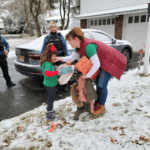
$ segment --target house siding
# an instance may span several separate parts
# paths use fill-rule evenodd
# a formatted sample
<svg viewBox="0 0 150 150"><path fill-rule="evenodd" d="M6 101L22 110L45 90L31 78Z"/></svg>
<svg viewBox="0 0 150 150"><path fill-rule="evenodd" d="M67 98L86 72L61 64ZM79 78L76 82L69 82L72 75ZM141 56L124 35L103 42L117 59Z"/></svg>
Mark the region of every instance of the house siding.
<svg viewBox="0 0 150 150"><path fill-rule="evenodd" d="M81 0L80 3L81 3L80 6L81 6L80 9L81 14L94 12L106 10L114 9L122 7L126 7L130 6L139 5L143 4L150 3L150 0L108 0L110 1L106 0Z"/></svg>

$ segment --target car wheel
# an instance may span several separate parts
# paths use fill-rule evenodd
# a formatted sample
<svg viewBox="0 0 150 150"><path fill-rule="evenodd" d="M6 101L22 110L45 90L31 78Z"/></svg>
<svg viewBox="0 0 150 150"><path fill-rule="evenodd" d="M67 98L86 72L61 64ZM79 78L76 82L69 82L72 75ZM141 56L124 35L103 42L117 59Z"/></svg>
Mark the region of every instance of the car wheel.
<svg viewBox="0 0 150 150"><path fill-rule="evenodd" d="M122 54L124 54L125 55L127 59L127 63L129 63L130 55L130 53L128 49L124 49L122 52Z"/></svg>

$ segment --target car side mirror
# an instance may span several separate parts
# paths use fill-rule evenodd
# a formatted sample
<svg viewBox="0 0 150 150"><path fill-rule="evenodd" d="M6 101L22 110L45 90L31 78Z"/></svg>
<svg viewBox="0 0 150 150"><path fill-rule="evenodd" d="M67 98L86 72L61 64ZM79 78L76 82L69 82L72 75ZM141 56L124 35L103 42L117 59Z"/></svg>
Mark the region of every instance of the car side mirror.
<svg viewBox="0 0 150 150"><path fill-rule="evenodd" d="M114 39L112 39L112 44L115 44L116 42L116 40Z"/></svg>

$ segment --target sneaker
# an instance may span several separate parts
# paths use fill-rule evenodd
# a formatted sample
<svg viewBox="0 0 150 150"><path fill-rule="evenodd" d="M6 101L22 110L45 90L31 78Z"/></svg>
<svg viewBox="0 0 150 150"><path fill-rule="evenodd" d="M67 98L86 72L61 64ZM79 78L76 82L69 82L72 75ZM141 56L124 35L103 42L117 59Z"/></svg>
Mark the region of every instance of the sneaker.
<svg viewBox="0 0 150 150"><path fill-rule="evenodd" d="M6 85L9 86L16 86L16 84L11 81L9 82L7 82Z"/></svg>
<svg viewBox="0 0 150 150"><path fill-rule="evenodd" d="M105 106L98 103L97 102L94 106L94 112L91 114L96 115L102 114L106 112L105 107Z"/></svg>
<svg viewBox="0 0 150 150"><path fill-rule="evenodd" d="M52 121L54 121L56 117L55 118L55 113L52 109L52 111L47 111L46 114L46 118L47 122Z"/></svg>

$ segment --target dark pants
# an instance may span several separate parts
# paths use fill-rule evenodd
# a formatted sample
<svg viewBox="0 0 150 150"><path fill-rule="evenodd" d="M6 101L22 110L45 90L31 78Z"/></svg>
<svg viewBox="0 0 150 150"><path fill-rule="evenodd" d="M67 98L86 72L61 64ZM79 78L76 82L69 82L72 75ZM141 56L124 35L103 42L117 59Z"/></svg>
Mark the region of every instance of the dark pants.
<svg viewBox="0 0 150 150"><path fill-rule="evenodd" d="M8 72L8 68L7 61L4 55L0 55L0 66L2 70L3 74L3 76L5 79L8 84L11 80Z"/></svg>
<svg viewBox="0 0 150 150"><path fill-rule="evenodd" d="M47 107L47 111L49 111L53 110L53 105L55 97L56 89L56 87L50 87L44 86L47 92L48 96Z"/></svg>
<svg viewBox="0 0 150 150"><path fill-rule="evenodd" d="M111 79L112 75L108 73L101 69L100 72L99 76L97 76L95 82L96 86L96 90L98 94L98 98L97 99L101 105L105 105L106 99L107 99L108 91L107 89L108 81Z"/></svg>

